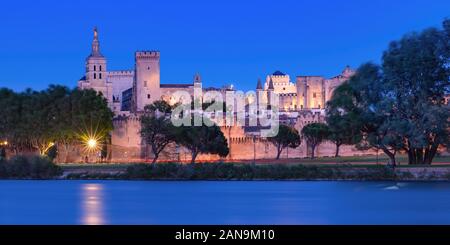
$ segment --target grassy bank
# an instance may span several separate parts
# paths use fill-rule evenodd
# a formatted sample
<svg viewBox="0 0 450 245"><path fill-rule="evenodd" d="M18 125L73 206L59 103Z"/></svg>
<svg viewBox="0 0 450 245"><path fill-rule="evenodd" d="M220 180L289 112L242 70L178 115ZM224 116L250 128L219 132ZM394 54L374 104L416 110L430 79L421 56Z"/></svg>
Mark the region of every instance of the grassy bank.
<svg viewBox="0 0 450 245"><path fill-rule="evenodd" d="M366 180L371 181L394 180L450 180L450 169L444 168L437 171L409 171L409 169L398 169L394 170L384 166L363 166L357 167L350 165L341 165L335 166L325 165L321 166L305 165L262 165L219 163L201 163L193 165L187 164L166 163L153 165L145 164L128 165L127 167L121 170L115 169L116 170L101 168L97 171L69 171L65 178L68 179L110 179L133 180Z"/></svg>
<svg viewBox="0 0 450 245"><path fill-rule="evenodd" d="M424 166L420 165L401 165L394 170L381 164L366 164L371 159L367 157L359 157L343 158L344 162L331 164L323 158L313 160L309 159L292 159L296 161L286 163L273 161L254 163L225 163L219 162L213 163L181 164L177 163L139 164L124 163L120 164L66 164L56 165L52 163L50 159L43 157L28 157L18 156L6 161L0 159L0 179L98 179L137 180L374 180L450 180L450 165L440 164ZM436 159L440 161L448 161L448 157Z"/></svg>
<svg viewBox="0 0 450 245"><path fill-rule="evenodd" d="M52 179L62 175L63 171L61 167L53 163L50 159L46 157L36 156L16 156L8 160L0 160L0 179Z"/></svg>

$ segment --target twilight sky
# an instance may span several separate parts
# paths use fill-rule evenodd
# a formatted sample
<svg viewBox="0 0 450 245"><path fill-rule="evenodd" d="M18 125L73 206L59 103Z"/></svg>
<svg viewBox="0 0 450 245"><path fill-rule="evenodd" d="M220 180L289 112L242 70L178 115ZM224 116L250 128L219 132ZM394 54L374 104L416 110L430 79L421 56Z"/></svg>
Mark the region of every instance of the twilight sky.
<svg viewBox="0 0 450 245"><path fill-rule="evenodd" d="M161 50L161 83L190 83L197 71L203 76L204 86L219 86L233 83L238 89L247 90L255 88L258 77L262 78L278 69L290 75L292 80L298 75L323 75L329 77L339 74L347 64L356 67L366 61L378 62L383 51L391 40L398 39L405 33L433 26L438 27L446 16L450 19L450 0L319 0L314 1L298 0L258 0L175 1L171 0L159 1L115 0L111 1L96 0L66 1L2 1L0 12L0 65L1 69L0 86L20 90L27 88L42 89L53 83L74 87L79 78L83 76L85 58L89 54L93 27L98 26L102 53L106 56L109 70L132 69L134 64L134 51L139 50Z"/></svg>

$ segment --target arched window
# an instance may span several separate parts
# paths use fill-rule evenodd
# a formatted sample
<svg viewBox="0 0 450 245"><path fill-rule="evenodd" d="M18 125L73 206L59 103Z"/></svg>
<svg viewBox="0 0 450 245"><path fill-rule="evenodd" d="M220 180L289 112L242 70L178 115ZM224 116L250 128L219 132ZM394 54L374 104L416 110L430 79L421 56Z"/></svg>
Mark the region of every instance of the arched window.
<svg viewBox="0 0 450 245"><path fill-rule="evenodd" d="M96 65L94 65L94 71L96 71Z"/></svg>
<svg viewBox="0 0 450 245"><path fill-rule="evenodd" d="M96 79L96 73L94 73L94 79Z"/></svg>
<svg viewBox="0 0 450 245"><path fill-rule="evenodd" d="M99 71L102 71L102 66L100 64L99 69Z"/></svg>
<svg viewBox="0 0 450 245"><path fill-rule="evenodd" d="M102 73L99 73L99 79L102 79Z"/></svg>

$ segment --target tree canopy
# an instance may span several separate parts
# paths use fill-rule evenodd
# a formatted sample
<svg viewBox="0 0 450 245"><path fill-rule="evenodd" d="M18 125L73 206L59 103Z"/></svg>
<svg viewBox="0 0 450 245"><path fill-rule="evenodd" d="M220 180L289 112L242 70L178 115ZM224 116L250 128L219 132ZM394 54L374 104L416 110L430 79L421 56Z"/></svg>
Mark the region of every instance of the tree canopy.
<svg viewBox="0 0 450 245"><path fill-rule="evenodd" d="M420 33L412 33L404 36L401 40L392 42L384 53L381 66L370 63L361 65L355 75L335 90L332 98L327 106L327 115L330 128L339 128L349 131L349 136L362 136L358 143L358 147L381 149L389 158L392 165L396 165L395 156L399 151L408 153L408 164L430 164L440 146L448 146L449 142L450 114L449 105L445 103L445 97L450 91L450 21L446 20L443 24L443 29L430 28Z"/></svg>
<svg viewBox="0 0 450 245"><path fill-rule="evenodd" d="M276 159L279 159L282 152L282 151L288 147L293 148L297 148L301 143L301 139L299 133L295 128L282 124L280 124L279 127L278 133L277 135L273 137L269 137L268 140L270 142L277 148L277 155Z"/></svg>
<svg viewBox="0 0 450 245"><path fill-rule="evenodd" d="M229 154L229 150L227 140L224 135L220 129L216 124L212 123L205 123L206 118L203 118L204 122L201 126L194 126L193 122L191 126L183 126L179 128L177 139L177 142L191 151L191 163L195 163L195 161L199 153L217 154L221 157L225 157ZM211 125L213 126L206 126Z"/></svg>
<svg viewBox="0 0 450 245"><path fill-rule="evenodd" d="M172 106L163 100L159 100L161 101L156 101L149 105L145 106L145 114L141 116L140 120L141 122L141 129L140 133L143 139L151 148L154 157L152 161L152 164L156 163L157 159L158 159L161 152L165 149L167 145L176 141L177 137L178 130L172 123L170 119L170 114L172 110ZM160 116L157 112L162 113Z"/></svg>
<svg viewBox="0 0 450 245"><path fill-rule="evenodd" d="M36 151L43 155L55 145L64 145L73 144L83 139L83 137L95 137L100 139L108 135L112 128L112 119L113 115L102 95L92 90L80 90L76 89L72 90L64 86L50 85L48 89L41 91L34 91L28 88L25 92L16 93L10 90L4 88L0 90L0 130L0 139L4 139L8 141L8 146L17 153L23 151Z"/></svg>
<svg viewBox="0 0 450 245"><path fill-rule="evenodd" d="M318 145L319 145L329 137L329 129L327 125L323 123L312 123L303 127L302 131L302 135L305 139L308 146L310 147L311 151L311 158L314 159L315 157L315 151Z"/></svg>

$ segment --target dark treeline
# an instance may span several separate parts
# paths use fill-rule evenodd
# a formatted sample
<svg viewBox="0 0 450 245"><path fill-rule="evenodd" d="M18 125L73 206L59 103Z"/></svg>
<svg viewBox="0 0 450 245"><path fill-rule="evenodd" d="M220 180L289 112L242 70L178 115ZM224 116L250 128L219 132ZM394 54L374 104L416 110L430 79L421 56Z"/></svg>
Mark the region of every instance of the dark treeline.
<svg viewBox="0 0 450 245"><path fill-rule="evenodd" d="M8 144L2 144L16 154L27 152L34 152L55 157L56 152L55 148L65 147L68 153L68 148L80 142L85 135L95 134L100 138L106 136L112 129L112 120L113 114L108 107L107 103L103 96L92 90L86 90L70 89L64 86L52 85L48 89L41 91L34 91L30 89L17 93L9 89L4 88L0 88L0 140Z"/></svg>

